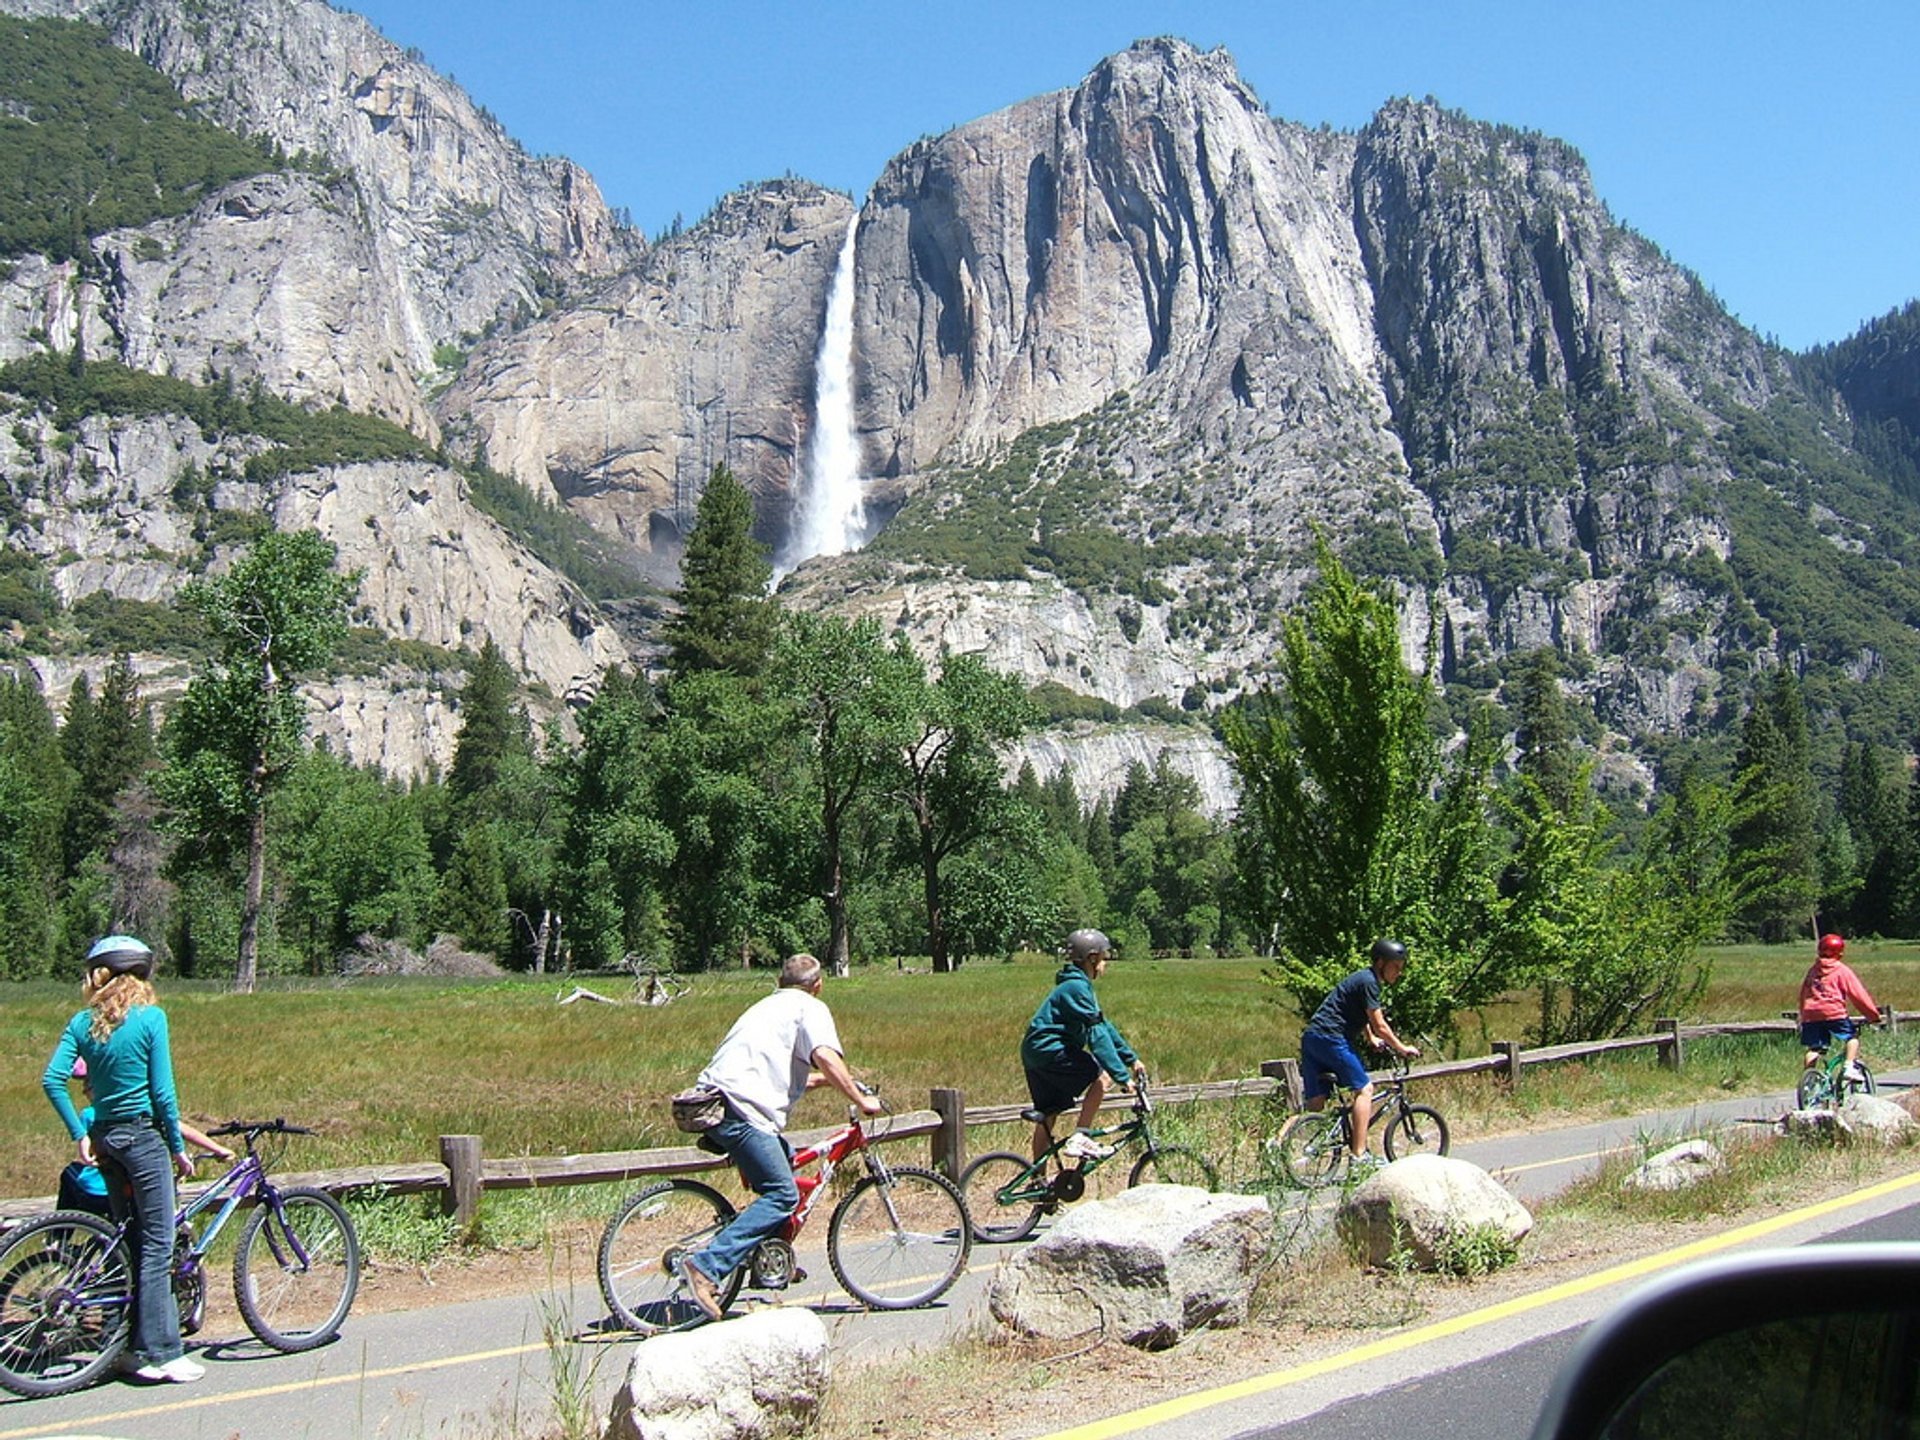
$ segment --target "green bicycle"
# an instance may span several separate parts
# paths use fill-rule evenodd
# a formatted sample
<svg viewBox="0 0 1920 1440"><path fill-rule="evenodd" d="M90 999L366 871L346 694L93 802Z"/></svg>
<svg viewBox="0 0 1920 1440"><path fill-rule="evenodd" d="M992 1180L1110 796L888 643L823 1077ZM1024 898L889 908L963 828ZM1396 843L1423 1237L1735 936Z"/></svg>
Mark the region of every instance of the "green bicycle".
<svg viewBox="0 0 1920 1440"><path fill-rule="evenodd" d="M1855 1094L1876 1094L1877 1086L1871 1071L1863 1062L1858 1065L1861 1078L1855 1079L1846 1074L1845 1043L1823 1054L1818 1062L1804 1071L1796 1090L1796 1102L1799 1109L1838 1109Z"/></svg>
<svg viewBox="0 0 1920 1440"><path fill-rule="evenodd" d="M1123 1150L1141 1147L1126 1180L1129 1188L1146 1183L1184 1184L1211 1191L1219 1189L1218 1173L1213 1163L1188 1146L1158 1144L1152 1132L1153 1107L1144 1081L1134 1087L1131 1119L1091 1131L1092 1137L1113 1148L1109 1154L1061 1161L1060 1154L1072 1130L1035 1159L1012 1152L988 1152L976 1158L963 1170L960 1186L976 1241L1006 1244L1027 1238L1043 1216L1084 1196L1090 1175ZM1031 1108L1020 1115L1029 1123L1040 1123L1047 1118ZM1057 1160L1062 1167L1049 1174Z"/></svg>

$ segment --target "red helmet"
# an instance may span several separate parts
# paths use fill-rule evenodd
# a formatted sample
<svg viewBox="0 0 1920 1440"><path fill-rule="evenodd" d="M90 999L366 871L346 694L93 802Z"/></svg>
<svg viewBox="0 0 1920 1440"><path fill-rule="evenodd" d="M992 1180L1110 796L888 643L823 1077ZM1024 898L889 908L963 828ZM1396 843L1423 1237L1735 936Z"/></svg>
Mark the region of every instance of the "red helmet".
<svg viewBox="0 0 1920 1440"><path fill-rule="evenodd" d="M1842 936L1836 933L1829 933L1821 936L1818 941L1817 952L1820 958L1838 958L1844 954L1846 942Z"/></svg>

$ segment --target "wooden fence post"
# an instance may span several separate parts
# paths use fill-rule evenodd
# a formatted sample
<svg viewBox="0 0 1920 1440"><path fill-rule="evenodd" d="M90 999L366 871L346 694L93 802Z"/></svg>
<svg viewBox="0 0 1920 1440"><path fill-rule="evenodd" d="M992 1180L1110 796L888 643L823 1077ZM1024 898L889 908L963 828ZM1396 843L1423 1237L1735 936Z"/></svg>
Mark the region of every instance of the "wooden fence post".
<svg viewBox="0 0 1920 1440"><path fill-rule="evenodd" d="M452 1214L462 1235L470 1234L476 1226L482 1191L482 1138L477 1135L444 1135L440 1137L440 1157L449 1170L449 1187L442 1200L443 1213Z"/></svg>
<svg viewBox="0 0 1920 1440"><path fill-rule="evenodd" d="M1680 1069L1684 1061L1684 1044L1680 1031L1679 1018L1667 1017L1655 1020L1655 1030L1666 1037L1659 1044L1657 1052L1661 1066L1670 1069Z"/></svg>
<svg viewBox="0 0 1920 1440"><path fill-rule="evenodd" d="M1510 1088L1516 1088L1520 1078L1521 1064L1520 1059L1521 1047L1518 1041L1495 1041L1492 1045L1492 1054L1503 1057L1505 1062L1501 1072L1502 1081Z"/></svg>
<svg viewBox="0 0 1920 1440"><path fill-rule="evenodd" d="M1277 1081L1288 1110L1297 1112L1302 1108L1304 1101L1303 1085L1298 1061L1291 1058L1263 1061L1260 1068L1262 1076Z"/></svg>
<svg viewBox="0 0 1920 1440"><path fill-rule="evenodd" d="M965 1121L965 1092L959 1088L936 1087L931 1090L929 1107L940 1116L940 1128L930 1135L930 1161L934 1169L945 1174L957 1184L964 1169L966 1156Z"/></svg>

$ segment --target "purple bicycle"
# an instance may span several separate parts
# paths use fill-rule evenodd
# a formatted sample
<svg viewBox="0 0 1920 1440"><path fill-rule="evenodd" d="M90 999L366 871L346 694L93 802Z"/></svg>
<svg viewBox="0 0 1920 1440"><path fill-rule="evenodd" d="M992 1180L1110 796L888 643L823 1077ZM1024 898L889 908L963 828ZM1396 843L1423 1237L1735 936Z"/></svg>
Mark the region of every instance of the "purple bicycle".
<svg viewBox="0 0 1920 1440"><path fill-rule="evenodd" d="M353 1302L360 1274L360 1246L351 1218L335 1198L319 1188L274 1186L259 1148L262 1137L312 1134L278 1119L227 1124L210 1135L243 1137L245 1153L228 1172L188 1200L178 1211L172 1278L183 1334L194 1334L204 1321L207 1293L206 1258L218 1234L243 1206L253 1206L233 1249L234 1298L249 1330L269 1347L286 1352L308 1351L334 1339ZM109 1372L128 1341L134 1269L126 1222L117 1225L80 1211L55 1211L13 1229L0 1247L0 1387L31 1398L79 1390Z"/></svg>

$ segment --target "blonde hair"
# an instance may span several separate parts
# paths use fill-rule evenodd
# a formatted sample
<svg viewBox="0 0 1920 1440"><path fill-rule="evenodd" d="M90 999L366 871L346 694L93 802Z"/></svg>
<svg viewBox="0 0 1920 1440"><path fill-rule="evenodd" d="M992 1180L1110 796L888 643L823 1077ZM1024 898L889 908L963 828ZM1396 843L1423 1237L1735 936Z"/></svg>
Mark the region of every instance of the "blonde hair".
<svg viewBox="0 0 1920 1440"><path fill-rule="evenodd" d="M95 1040L105 1042L125 1019L129 1011L136 1006L157 1004L157 994L149 981L129 973L115 975L101 966L89 972L83 982L83 1000L93 1012L89 1031Z"/></svg>

